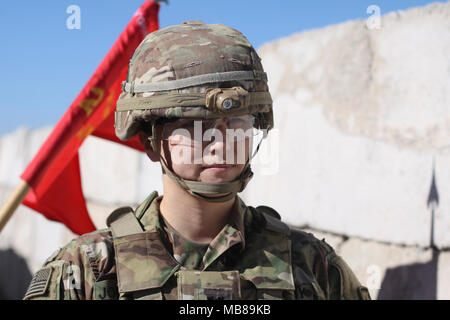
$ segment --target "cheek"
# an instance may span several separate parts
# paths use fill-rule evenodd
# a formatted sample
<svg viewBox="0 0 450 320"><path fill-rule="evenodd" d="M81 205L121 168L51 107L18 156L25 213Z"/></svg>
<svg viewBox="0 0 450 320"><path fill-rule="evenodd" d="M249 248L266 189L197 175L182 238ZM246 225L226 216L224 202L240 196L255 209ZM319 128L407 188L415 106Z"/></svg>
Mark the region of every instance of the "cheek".
<svg viewBox="0 0 450 320"><path fill-rule="evenodd" d="M202 170L201 165L187 164L173 164L172 169L174 172L183 178L190 180L196 180L200 177L201 171Z"/></svg>
<svg viewBox="0 0 450 320"><path fill-rule="evenodd" d="M208 174L204 172L203 164L205 159L203 158L205 150L201 151L184 145L179 145L174 143L169 145L172 170L177 174L185 179L199 181L205 180L206 181L211 179ZM223 175L224 178L229 181L233 180L240 175L250 154L249 141L248 141L240 143L239 147L237 142L234 145L234 157L227 158L226 154L223 154L225 162L231 164L237 165L229 172Z"/></svg>
<svg viewBox="0 0 450 320"><path fill-rule="evenodd" d="M198 165L194 160L194 149L185 146L179 145L171 145L169 148L170 151L172 170L179 175L184 178L191 180L197 180L200 175L202 167L201 162Z"/></svg>
<svg viewBox="0 0 450 320"><path fill-rule="evenodd" d="M250 149L250 143L248 139L244 141L236 142L234 145L234 164L240 165L238 166L242 168L243 168L246 162L249 158L251 152Z"/></svg>

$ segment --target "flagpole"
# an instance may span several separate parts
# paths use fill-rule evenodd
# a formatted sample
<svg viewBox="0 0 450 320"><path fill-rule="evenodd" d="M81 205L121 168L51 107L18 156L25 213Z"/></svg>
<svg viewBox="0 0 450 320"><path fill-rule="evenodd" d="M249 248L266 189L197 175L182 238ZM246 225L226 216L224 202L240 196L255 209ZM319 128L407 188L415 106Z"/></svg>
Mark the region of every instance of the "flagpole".
<svg viewBox="0 0 450 320"><path fill-rule="evenodd" d="M7 200L3 205L0 210L0 233L11 217L14 213L18 206L20 205L27 194L30 188L27 182L23 180L21 181L11 194Z"/></svg>

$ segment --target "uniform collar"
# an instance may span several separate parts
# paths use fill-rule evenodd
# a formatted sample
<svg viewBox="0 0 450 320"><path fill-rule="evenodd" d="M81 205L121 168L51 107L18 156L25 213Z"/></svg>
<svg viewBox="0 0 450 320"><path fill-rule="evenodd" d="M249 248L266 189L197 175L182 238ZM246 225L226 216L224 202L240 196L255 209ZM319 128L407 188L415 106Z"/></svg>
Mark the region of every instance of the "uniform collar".
<svg viewBox="0 0 450 320"><path fill-rule="evenodd" d="M160 203L163 197L162 195L158 197L158 193L156 191L148 197L152 197L151 202L145 205L141 208L142 204L137 210L136 213L145 231L152 232L163 232L163 228L161 224L159 214L160 216ZM140 208L143 212L139 212ZM141 216L143 217L139 217L139 213Z"/></svg>
<svg viewBox="0 0 450 320"><path fill-rule="evenodd" d="M232 209L229 221L219 233L211 242L203 258L202 264L204 269L208 268L216 259L229 249L236 245L240 245L240 250L244 250L245 246L245 229L244 220L248 209L247 207L240 197L236 196ZM146 232L158 232L162 237L166 236L165 232L160 221L160 203L163 197L154 192L146 200L136 211L136 214L140 220ZM147 200L151 197L150 201Z"/></svg>
<svg viewBox="0 0 450 320"><path fill-rule="evenodd" d="M213 240L210 244L202 260L202 270L213 271L221 266L213 263L223 261L218 259L222 254L229 251L231 247L243 249L247 246L247 254L243 256L239 263L246 266L255 266L252 268L246 268L242 276L253 283L259 288L271 289L276 288L292 289L293 285L290 249L290 241L284 233L265 232L258 234L255 240L245 245L244 221L252 216L249 209L240 198L236 197L229 222ZM165 233L159 219L159 202L163 198L154 193L135 211L137 216L144 228L144 232L116 238L114 240L117 264L117 272L119 289L121 293L162 287L181 267L167 249L162 237Z"/></svg>
<svg viewBox="0 0 450 320"><path fill-rule="evenodd" d="M245 249L245 239L244 220L247 208L241 199L237 196L236 196L229 221L219 233L211 242L208 249L204 255L202 264L204 270L213 264L217 259L221 255L236 245L239 246L241 251Z"/></svg>
<svg viewBox="0 0 450 320"><path fill-rule="evenodd" d="M246 249L245 248L245 217L247 213L248 209L244 202L243 201L239 196L236 196L236 200L234 204L234 206L232 210L231 220L234 224L237 230L240 234L242 250Z"/></svg>

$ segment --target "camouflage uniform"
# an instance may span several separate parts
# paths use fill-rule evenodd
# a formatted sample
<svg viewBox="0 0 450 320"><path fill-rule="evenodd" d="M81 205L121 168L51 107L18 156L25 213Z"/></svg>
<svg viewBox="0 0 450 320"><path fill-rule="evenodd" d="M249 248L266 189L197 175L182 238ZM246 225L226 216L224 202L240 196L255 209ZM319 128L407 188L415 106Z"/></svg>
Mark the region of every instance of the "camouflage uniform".
<svg viewBox="0 0 450 320"><path fill-rule="evenodd" d="M249 157L240 175L233 181L218 183L188 180L176 174L160 155L164 173L191 195L206 201L222 202L235 199L228 223L207 247L185 239L165 222L159 212L160 197L154 192L134 212L129 208L119 208L108 217L107 223L110 228L84 235L74 240L46 261L44 266L33 278L25 299L363 299L370 298L367 289L361 285L344 261L325 243L302 231L290 229L273 209L261 206L256 208L245 205L237 194L243 190L253 175ZM148 35L136 50L130 62L128 76L117 104L115 125L116 135L124 141L143 131L148 135L152 150L161 155L155 127L168 119L190 118L200 120L249 116L255 121L251 125L257 130L269 130L274 127L271 95L268 89L267 78L257 53L245 37L237 30L221 25L206 25L197 21L157 30Z"/></svg>
<svg viewBox="0 0 450 320"><path fill-rule="evenodd" d="M63 300L96 299L286 299L369 299L368 290L361 285L347 265L324 240L320 241L311 234L291 229L279 220L275 212L265 207L254 208L247 205L237 196L228 223L206 248L204 254L185 259L190 253L183 239L164 223L159 211L160 198L155 191L137 208L135 215L143 232L118 237L114 237L110 228L86 234L72 241L47 260L42 268L35 275L24 299L59 299ZM188 261L198 261L191 265Z"/></svg>

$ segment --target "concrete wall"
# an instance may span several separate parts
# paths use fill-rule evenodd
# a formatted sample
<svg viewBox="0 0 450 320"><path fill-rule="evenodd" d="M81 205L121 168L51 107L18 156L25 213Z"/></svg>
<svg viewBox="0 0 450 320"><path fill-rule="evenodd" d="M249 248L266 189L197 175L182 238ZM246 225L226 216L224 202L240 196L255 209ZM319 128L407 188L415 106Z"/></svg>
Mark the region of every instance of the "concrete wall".
<svg viewBox="0 0 450 320"><path fill-rule="evenodd" d="M446 276L450 270L450 182L450 20L450 2L389 14L382 17L380 29L367 29L365 21L352 21L321 29L301 33L264 45L259 52L268 75L274 103L276 128L263 146L254 162L255 176L242 196L249 205L269 204L279 211L285 221L295 227L305 228L332 244L354 270L361 282L369 287L372 297L383 299L450 299L450 282ZM152 190L162 190L160 165L152 163L142 153L90 136L80 150L83 189L94 224L99 228L105 227L105 217L116 207L122 205L137 205ZM0 298L20 298L31 276L51 253L74 236L61 224L49 221L22 205L0 236ZM18 177L52 128L43 128L38 130L19 129L0 138L0 205L18 182ZM432 236L436 249L429 248ZM435 218L432 232L432 211Z"/></svg>
<svg viewBox="0 0 450 320"><path fill-rule="evenodd" d="M269 77L269 84L274 97L275 119L279 134L279 170L276 175L259 175L253 184L278 186L273 190L269 188L250 188L246 195L253 202L265 201L279 209L287 221L295 225L304 225L345 235L398 244L428 246L430 242L431 212L428 203L434 172L436 189L440 197L436 212L434 241L438 247L450 247L450 182L449 178L450 160L450 2L382 16L380 29L367 29L365 20L353 21L326 28L301 33L264 45L259 52Z"/></svg>

